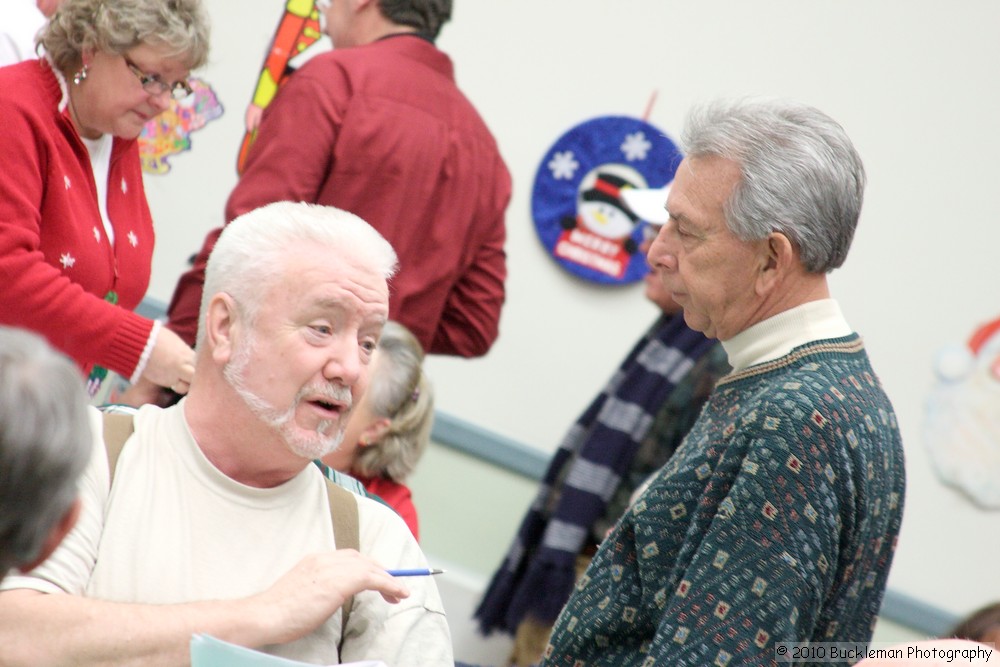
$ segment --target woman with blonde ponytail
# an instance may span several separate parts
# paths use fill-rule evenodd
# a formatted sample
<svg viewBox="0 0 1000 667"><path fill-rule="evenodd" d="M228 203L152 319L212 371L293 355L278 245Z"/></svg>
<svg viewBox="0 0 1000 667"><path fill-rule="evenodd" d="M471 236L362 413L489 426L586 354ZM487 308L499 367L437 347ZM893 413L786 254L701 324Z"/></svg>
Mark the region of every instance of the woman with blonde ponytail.
<svg viewBox="0 0 1000 667"><path fill-rule="evenodd" d="M400 514L410 528L415 538L419 539L417 514L409 490L403 482L414 469L428 443L433 419L433 394L432 387L422 368L424 353L418 341L406 327L392 320L386 324L373 359L368 388L351 413L341 446L322 460L330 468L358 477L369 493L379 497Z"/></svg>

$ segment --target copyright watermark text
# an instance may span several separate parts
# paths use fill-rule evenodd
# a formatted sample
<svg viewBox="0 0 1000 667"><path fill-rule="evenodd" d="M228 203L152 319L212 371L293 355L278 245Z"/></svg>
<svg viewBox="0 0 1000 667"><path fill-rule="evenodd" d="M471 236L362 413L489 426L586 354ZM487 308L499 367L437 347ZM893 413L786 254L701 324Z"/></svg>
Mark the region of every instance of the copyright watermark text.
<svg viewBox="0 0 1000 667"><path fill-rule="evenodd" d="M961 665L1000 664L995 646L987 645L968 644L960 647L905 645L882 643L872 643L832 642L828 643L790 642L781 642L774 645L777 663L826 663L853 664L863 659L871 659L892 662L897 661L918 664L923 661L935 664L943 663Z"/></svg>

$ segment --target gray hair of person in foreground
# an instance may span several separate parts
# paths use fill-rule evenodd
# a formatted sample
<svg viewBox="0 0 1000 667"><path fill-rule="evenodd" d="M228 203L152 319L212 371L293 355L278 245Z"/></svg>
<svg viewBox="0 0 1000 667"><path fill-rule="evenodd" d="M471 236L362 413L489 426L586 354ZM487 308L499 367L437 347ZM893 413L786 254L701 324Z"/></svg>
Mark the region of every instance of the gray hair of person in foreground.
<svg viewBox="0 0 1000 667"><path fill-rule="evenodd" d="M373 415L390 420L385 433L369 446L359 448L353 470L368 478L384 476L401 483L415 468L418 461L427 447L433 422L433 388L422 368L424 352L415 336L403 325L390 320L385 326L378 344L378 351L365 398Z"/></svg>
<svg viewBox="0 0 1000 667"><path fill-rule="evenodd" d="M819 110L797 102L762 99L742 99L716 102L694 109L689 116L682 137L686 157L721 157L736 162L741 168L742 178L725 207L727 223L734 234L745 241L762 239L772 232L784 233L799 252L804 267L811 273L827 273L842 265L846 258L861 211L866 178L861 158L841 125Z"/></svg>
<svg viewBox="0 0 1000 667"><path fill-rule="evenodd" d="M251 327L255 324L260 307L269 290L280 282L301 253L307 249L322 249L333 263L339 260L367 266L388 281L396 272L397 256L391 245L369 224L354 214L332 207L305 203L275 202L243 214L229 223L224 229L213 249L206 266L206 274L200 313L197 342L200 347L205 337L205 315L212 297L220 292L230 295Z"/></svg>
<svg viewBox="0 0 1000 667"><path fill-rule="evenodd" d="M35 561L50 534L78 498L77 480L89 461L92 444L92 434L87 413L87 397L79 370L68 358L53 349L39 335L18 329L0 326L0 580L12 569Z"/></svg>

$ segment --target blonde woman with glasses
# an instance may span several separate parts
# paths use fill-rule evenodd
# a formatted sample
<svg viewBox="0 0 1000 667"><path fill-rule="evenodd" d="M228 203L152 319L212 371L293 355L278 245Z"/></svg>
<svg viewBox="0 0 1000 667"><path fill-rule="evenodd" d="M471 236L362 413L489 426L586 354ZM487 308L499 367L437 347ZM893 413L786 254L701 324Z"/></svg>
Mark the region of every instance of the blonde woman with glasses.
<svg viewBox="0 0 1000 667"><path fill-rule="evenodd" d="M38 37L39 59L0 68L0 153L3 157L4 177L0 181L0 282L4 286L0 323L36 331L73 359L88 378L89 393L95 394L109 370L146 387L164 386L185 394L193 374L194 352L176 335L133 311L145 294L149 281L154 240L153 223L145 195L136 140L146 122L164 112L171 99L189 95L188 75L207 60L209 28L200 0L65 0Z"/></svg>

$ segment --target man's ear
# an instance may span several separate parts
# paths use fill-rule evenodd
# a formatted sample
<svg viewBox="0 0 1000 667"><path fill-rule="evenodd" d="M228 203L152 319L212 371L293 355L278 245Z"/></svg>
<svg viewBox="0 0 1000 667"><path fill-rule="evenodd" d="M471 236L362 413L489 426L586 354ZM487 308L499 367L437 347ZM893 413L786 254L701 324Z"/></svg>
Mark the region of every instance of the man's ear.
<svg viewBox="0 0 1000 667"><path fill-rule="evenodd" d="M391 420L383 417L375 420L364 429L359 438L359 444L366 446L376 443L387 433L391 424Z"/></svg>
<svg viewBox="0 0 1000 667"><path fill-rule="evenodd" d="M50 531L37 557L31 562L20 565L18 569L23 572L28 572L43 563L55 550L75 525L80 515L82 508L82 502L78 497L57 523Z"/></svg>
<svg viewBox="0 0 1000 667"><path fill-rule="evenodd" d="M758 280L758 292L762 294L769 292L782 283L783 279L787 276L797 260L797 253L791 241L785 234L778 232L772 232L767 238L762 241L761 254L761 268Z"/></svg>
<svg viewBox="0 0 1000 667"><path fill-rule="evenodd" d="M219 292L212 297L206 312L206 341L214 359L219 363L223 364L228 361L234 348L233 339L239 328L239 321L236 304L230 295Z"/></svg>

